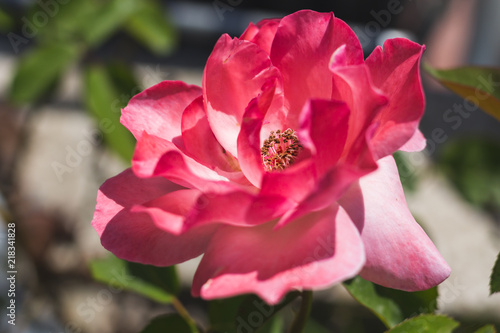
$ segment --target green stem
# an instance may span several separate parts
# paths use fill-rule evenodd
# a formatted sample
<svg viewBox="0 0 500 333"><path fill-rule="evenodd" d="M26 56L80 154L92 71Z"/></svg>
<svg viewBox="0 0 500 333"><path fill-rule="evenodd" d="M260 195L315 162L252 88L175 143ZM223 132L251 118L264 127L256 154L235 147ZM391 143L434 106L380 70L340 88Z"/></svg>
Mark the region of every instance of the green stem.
<svg viewBox="0 0 500 333"><path fill-rule="evenodd" d="M290 333L302 333L306 324L311 308L313 295L312 291L305 290L301 293L302 301L300 309L296 316L291 328Z"/></svg>
<svg viewBox="0 0 500 333"><path fill-rule="evenodd" d="M191 328L193 332L199 332L195 320L191 317L186 309L183 305L179 300L178 298L174 297L172 301L172 304L178 313L188 324Z"/></svg>

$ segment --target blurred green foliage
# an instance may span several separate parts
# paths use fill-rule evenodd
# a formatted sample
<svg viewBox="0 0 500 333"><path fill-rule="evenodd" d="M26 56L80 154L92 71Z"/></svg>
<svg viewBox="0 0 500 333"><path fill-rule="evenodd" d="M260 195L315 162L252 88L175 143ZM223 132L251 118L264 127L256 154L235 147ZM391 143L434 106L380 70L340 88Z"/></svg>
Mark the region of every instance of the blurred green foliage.
<svg viewBox="0 0 500 333"><path fill-rule="evenodd" d="M167 304L173 301L180 288L175 266L167 267L159 267L129 262L118 258L110 254L107 258L93 260L90 264L90 270L93 278L98 281L109 285L116 290L127 290L135 292L157 302Z"/></svg>
<svg viewBox="0 0 500 333"><path fill-rule="evenodd" d="M188 333L197 333L198 331L197 329L189 325L180 315L176 314L170 314L166 315L162 315L155 318L140 332L143 333L154 333L165 332Z"/></svg>
<svg viewBox="0 0 500 333"><path fill-rule="evenodd" d="M457 94L480 107L486 112L500 121L500 89L498 89L500 85L500 69L494 68L471 66L467 66L443 70L437 70L427 65L423 65L428 73L446 87Z"/></svg>
<svg viewBox="0 0 500 333"><path fill-rule="evenodd" d="M133 94L141 90L129 64L120 66L120 62L129 55L122 52L109 55L102 54L101 49L108 41L119 33L128 34L152 53L158 56L168 55L176 46L177 37L176 32L169 20L165 8L157 0L72 0L62 4L56 1L41 3L35 2L14 20L0 10L0 29L12 29L14 22L18 22L18 33L12 33L8 35L15 52L23 51L10 87L9 99L12 103L20 105L41 103L49 98L68 68L76 65L83 71L84 104L100 125L105 122L105 128L100 127L105 143L127 161L130 161L135 143L134 139L119 122L120 108L124 107ZM126 49L133 51L135 45L127 45Z"/></svg>
<svg viewBox="0 0 500 333"><path fill-rule="evenodd" d="M455 328L459 326L459 323L448 317L441 315L428 315L423 315L406 320L400 324L388 331L388 333L451 333Z"/></svg>
<svg viewBox="0 0 500 333"><path fill-rule="evenodd" d="M494 141L480 138L463 138L448 142L442 149L437 161L437 165L452 182L463 196L466 199L473 204L497 214L500 213L500 144Z"/></svg>
<svg viewBox="0 0 500 333"><path fill-rule="evenodd" d="M394 327L405 319L424 313L433 313L437 308L437 304L436 300L438 295L436 287L424 291L416 292L408 292L382 287L366 280L358 276L358 277L344 283L345 287L358 302L369 309L389 328Z"/></svg>
<svg viewBox="0 0 500 333"><path fill-rule="evenodd" d="M500 292L500 252L498 255L491 274L490 281L490 294Z"/></svg>

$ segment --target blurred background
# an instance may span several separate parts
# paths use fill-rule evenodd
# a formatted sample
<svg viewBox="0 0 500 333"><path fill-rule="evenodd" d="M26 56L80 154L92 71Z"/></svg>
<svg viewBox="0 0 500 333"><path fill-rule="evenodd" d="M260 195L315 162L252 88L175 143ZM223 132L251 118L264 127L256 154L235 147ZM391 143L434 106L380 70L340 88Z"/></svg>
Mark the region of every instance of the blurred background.
<svg viewBox="0 0 500 333"><path fill-rule="evenodd" d="M160 305L131 292L105 293L107 287L92 280L88 267L89 261L107 255L90 224L98 188L103 181L128 167L134 146L133 138L119 123L120 111L135 94L163 80L178 80L201 85L203 67L216 41L223 32L238 37L250 22L257 22L263 18L280 17L305 8L321 11L332 11L355 30L367 55L387 38L405 37L427 45L424 62L436 68L448 68L469 64L488 66L500 66L500 3L496 0L409 0L301 1L225 0L203 1L109 0L0 0L0 213L0 258L7 258L7 222L16 222L17 313L16 326L8 325L5 312L7 299L6 260L0 262L0 332L138 332L155 315L174 310L167 305ZM500 295L487 296L489 276L500 247L500 123L468 102L452 94L423 73L427 104L421 128L428 140L426 152L396 155L411 211L429 234L453 270L452 276L440 286L438 302L441 312L452 315L464 324L460 331L471 332L483 323L500 324ZM377 318L359 305L339 286L316 294L312 317L329 332L382 332L384 327ZM206 322L206 304L189 296L190 281L196 263L188 263L178 266L182 289L181 298L193 316ZM500 87L500 81L493 81L493 87Z"/></svg>

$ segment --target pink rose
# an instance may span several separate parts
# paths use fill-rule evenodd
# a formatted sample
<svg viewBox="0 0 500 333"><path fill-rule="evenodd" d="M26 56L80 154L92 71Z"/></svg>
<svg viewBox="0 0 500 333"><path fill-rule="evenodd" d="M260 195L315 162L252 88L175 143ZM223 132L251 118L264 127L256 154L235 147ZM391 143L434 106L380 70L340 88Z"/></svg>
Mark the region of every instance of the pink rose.
<svg viewBox="0 0 500 333"><path fill-rule="evenodd" d="M423 290L438 284L448 277L450 269L408 210L392 153L398 150L412 151L424 149L425 140L417 128L424 109L424 99L419 74L419 63L424 47L405 39L390 39L364 60L360 43L351 29L332 14L303 10L277 20L266 20L250 25L240 38L221 36L207 62L201 88L176 81L165 81L136 95L122 111L121 121L135 136L137 143L131 168L105 182L99 190L93 224L105 248L126 260L161 266L173 265L204 254L194 278L192 294L207 299L226 297L254 292L270 304L277 303L291 289L322 289L357 275L384 286L409 291Z"/></svg>

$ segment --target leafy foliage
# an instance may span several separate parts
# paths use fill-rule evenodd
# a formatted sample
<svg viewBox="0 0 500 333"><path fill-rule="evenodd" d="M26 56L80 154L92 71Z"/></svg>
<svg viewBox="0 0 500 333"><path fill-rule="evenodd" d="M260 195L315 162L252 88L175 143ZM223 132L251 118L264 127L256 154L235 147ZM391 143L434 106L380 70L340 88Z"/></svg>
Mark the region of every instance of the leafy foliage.
<svg viewBox="0 0 500 333"><path fill-rule="evenodd" d="M155 318L140 332L143 333L156 333L165 332L188 333L196 333L199 331L195 328L190 326L180 315L176 314L171 314L167 315L162 315Z"/></svg>
<svg viewBox="0 0 500 333"><path fill-rule="evenodd" d="M457 94L480 107L486 112L500 121L500 89L498 89L500 85L500 69L493 68L469 66L445 70L440 70L434 69L428 66L425 66L426 71L443 85Z"/></svg>
<svg viewBox="0 0 500 333"><path fill-rule="evenodd" d="M412 318L407 320L387 331L389 333L451 333L459 324L451 318L441 315L432 315L428 314Z"/></svg>
<svg viewBox="0 0 500 333"><path fill-rule="evenodd" d="M449 178L465 198L473 204L486 208L500 211L500 167L500 145L495 142L477 138L469 138L467 139L461 139L450 142L444 147L438 159L438 165Z"/></svg>
<svg viewBox="0 0 500 333"><path fill-rule="evenodd" d="M415 316L421 313L433 313L436 309L437 288L432 288L425 291L412 293L381 287L358 276L350 281L344 283L345 287L358 302L369 309L389 328L393 327L408 317Z"/></svg>
<svg viewBox="0 0 500 333"><path fill-rule="evenodd" d="M81 50L76 44L48 44L38 48L22 57L18 64L17 70L12 83L10 93L10 99L14 102L19 104L31 102L42 98L58 80L66 69L78 58Z"/></svg>
<svg viewBox="0 0 500 333"><path fill-rule="evenodd" d="M171 303L174 299L174 295L179 291L179 283L174 266L168 267L158 267L127 262L111 255L104 259L95 260L90 263L91 274L95 280L105 283L116 289L121 290L123 289L133 291L157 302L166 304Z"/></svg>
<svg viewBox="0 0 500 333"><path fill-rule="evenodd" d="M500 292L500 252L498 255L494 266L492 272L490 279L490 292L491 294L495 293Z"/></svg>
<svg viewBox="0 0 500 333"><path fill-rule="evenodd" d="M279 319L275 319L279 322L274 322L275 315L299 296L300 292L290 292L281 303L271 306L267 304L257 296L253 295L248 295L218 300L211 301L209 308L209 316L211 328L209 332L219 332L230 333L248 330L256 331L262 328L264 331L275 327L280 327ZM273 323L268 323L272 319ZM272 329L268 332L274 332Z"/></svg>
<svg viewBox="0 0 500 333"><path fill-rule="evenodd" d="M98 121L98 125L106 143L127 161L130 161L134 151L135 140L128 130L120 124L120 108L127 102L120 99L119 91L113 81L111 76L109 67L95 66L90 66L85 73L85 100L87 108L95 117Z"/></svg>

